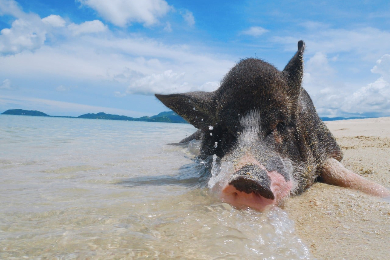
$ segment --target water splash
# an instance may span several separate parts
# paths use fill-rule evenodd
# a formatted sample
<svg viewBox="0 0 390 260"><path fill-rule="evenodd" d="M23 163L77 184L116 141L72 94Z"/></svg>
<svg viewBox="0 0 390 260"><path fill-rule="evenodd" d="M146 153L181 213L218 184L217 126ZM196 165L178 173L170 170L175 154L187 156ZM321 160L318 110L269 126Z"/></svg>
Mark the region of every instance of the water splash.
<svg viewBox="0 0 390 260"><path fill-rule="evenodd" d="M230 180L230 175L232 174L234 170L233 165L231 162L225 161L221 161L219 157L218 156L214 154L212 158L211 169L211 176L208 182L208 186L212 193L216 194L220 194L222 191L223 187L225 187L228 183L229 178Z"/></svg>

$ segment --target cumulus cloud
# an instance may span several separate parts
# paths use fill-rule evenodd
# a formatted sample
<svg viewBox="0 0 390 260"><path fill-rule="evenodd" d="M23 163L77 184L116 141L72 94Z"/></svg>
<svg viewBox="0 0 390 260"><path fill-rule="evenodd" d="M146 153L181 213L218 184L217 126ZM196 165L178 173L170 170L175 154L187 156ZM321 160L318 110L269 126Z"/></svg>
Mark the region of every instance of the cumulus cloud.
<svg viewBox="0 0 390 260"><path fill-rule="evenodd" d="M330 66L328 56L322 52L318 52L306 62L305 67L303 81L303 86L308 92L313 100L315 106L320 116L337 116L339 112L340 102L344 94L342 92L342 88L337 88L343 83L337 82L336 77L336 71Z"/></svg>
<svg viewBox="0 0 390 260"><path fill-rule="evenodd" d="M0 53L7 54L16 54L25 50L34 51L44 46L47 36L50 32L59 34L56 30L56 28L65 27L66 23L64 19L57 15L51 15L42 19L38 15L30 14L15 20L12 24L11 28L6 28L0 31ZM101 21L96 20L92 21L88 21L80 24L75 24L73 23L67 26L68 31L71 35L76 36L84 34L96 33L108 31L108 28Z"/></svg>
<svg viewBox="0 0 390 260"><path fill-rule="evenodd" d="M387 101L390 97L387 91L390 80L390 55L383 53L388 53L388 43L390 39L390 32L372 27L363 27L350 30L344 29L335 29L328 25L314 22L305 22L302 27L299 38L293 36L273 37L274 42L285 46L285 51L295 52L298 40L303 39L306 43L305 61L304 86L311 96L318 112L322 116L382 115L390 114ZM377 63L370 71L381 76L374 81L362 83L363 79L359 82L357 78L362 78L362 74L369 72L366 66L368 62L372 64Z"/></svg>
<svg viewBox="0 0 390 260"><path fill-rule="evenodd" d="M342 103L341 110L345 112L352 113L364 114L381 115L385 115L390 113L390 83L386 81L382 76L374 82L366 86L361 88L355 92L351 95L346 97L344 102Z"/></svg>
<svg viewBox="0 0 390 260"><path fill-rule="evenodd" d="M201 90L210 91L215 90L223 76L235 64L230 60L218 57L215 53L201 53L196 46L186 45L169 45L154 39L132 35L116 34L110 31L102 22L97 20L76 24L65 21L61 16L53 14L43 18L34 13L26 14L15 4L16 9L8 10L19 15L9 28L2 30L0 37L0 54L13 54L11 55L0 55L0 77L10 79L0 84L2 89L8 89L11 81L23 75L22 81L31 82L43 90L41 82L47 82L55 79L54 87L50 90L57 93L69 90L69 85L78 85L80 81L85 85L99 86L100 89L107 87L111 88L112 95L117 97L132 93L151 95L155 93L169 93ZM192 13L188 11L186 16L189 26L195 22ZM127 1L124 5L144 5L139 1ZM141 2L150 3L166 3L163 1L147 1ZM172 30L170 24L166 22L167 30ZM134 17L128 17L126 22L133 21ZM48 43L47 37L55 39ZM27 83L25 87L34 87Z"/></svg>
<svg viewBox="0 0 390 260"><path fill-rule="evenodd" d="M192 12L191 12L187 10L183 11L182 10L181 14L186 22L189 26L194 26L195 24L195 19Z"/></svg>
<svg viewBox="0 0 390 260"><path fill-rule="evenodd" d="M87 21L83 23L79 24L75 24L73 23L68 26L68 28L74 37L82 34L95 33L103 32L108 30L107 26L105 26L102 22L98 20L93 20L95 21Z"/></svg>
<svg viewBox="0 0 390 260"><path fill-rule="evenodd" d="M34 52L24 52L16 55L0 57L0 75L7 75L11 79L23 72L24 78L48 78L55 77L59 79L74 80L76 85L79 80L91 82L95 85L110 82L110 86L121 86L121 89L129 87L128 93L152 94L156 92L163 93L184 92L190 90L215 90L210 87L218 85L205 83L210 82L219 82L227 71L235 64L231 61L222 59L210 54L201 54L193 47L176 45L172 46L163 44L157 41L145 38L100 37L92 34L79 39L74 39L70 42L65 42L58 46L44 46ZM114 88L113 93L118 90Z"/></svg>
<svg viewBox="0 0 390 260"><path fill-rule="evenodd" d="M188 78L184 72L178 73L171 70L167 70L163 72L158 74L146 75L137 79L130 84L127 89L127 93L130 94L136 93L141 94L151 94L155 93L164 94L168 94L181 92L200 91L214 91L219 87L219 83L215 82L207 82L203 84L198 86L193 84L193 82L188 82Z"/></svg>
<svg viewBox="0 0 390 260"><path fill-rule="evenodd" d="M152 93L166 93L179 92L183 90L187 89L188 83L183 80L185 73L176 73L171 70L167 70L159 74L152 74L139 79L133 82L128 88L127 93L141 93L145 94Z"/></svg>
<svg viewBox="0 0 390 260"><path fill-rule="evenodd" d="M309 59L307 63L308 69L309 72L314 73L318 72L322 74L332 74L334 71L334 69L330 67L328 60L327 55L321 52L317 52L314 56Z"/></svg>
<svg viewBox="0 0 390 260"><path fill-rule="evenodd" d="M254 37L258 37L262 35L267 32L268 32L268 30L258 26L255 26L241 32L241 34L246 35L252 36Z"/></svg>
<svg viewBox="0 0 390 260"><path fill-rule="evenodd" d="M326 89L334 84L331 79L335 77L335 71L329 64L328 58L323 52L318 52L306 62L306 68L304 72L304 83L305 87L309 90L321 90Z"/></svg>
<svg viewBox="0 0 390 260"><path fill-rule="evenodd" d="M20 17L24 15L23 11L21 9L17 3L13 0L3 0L1 1L0 2L0 15L11 15L15 17Z"/></svg>
<svg viewBox="0 0 390 260"><path fill-rule="evenodd" d="M24 13L14 1L6 1L4 2L10 4L10 6L5 6L3 1L0 1L0 7L1 13L13 15L16 19L12 23L10 28L5 28L0 31L0 54L16 54L25 51L35 51L43 47L48 36L54 37L53 35L64 37L67 35L78 36L84 34L96 33L108 31L108 28L99 20L89 21L79 24L72 23L66 26L66 22L60 15L50 15L41 19L37 14L31 13ZM62 28L61 31L57 29Z"/></svg>
<svg viewBox="0 0 390 260"><path fill-rule="evenodd" d="M381 58L377 60L376 65L370 71L381 75L376 81L365 86L361 88L356 91L351 95L347 97L341 109L347 112L353 112L362 114L369 113L375 115L386 115L390 114L390 55L385 53Z"/></svg>
<svg viewBox="0 0 390 260"><path fill-rule="evenodd" d="M390 70L390 55L384 55L377 61L375 66L371 70L372 73L377 73L381 75L378 79L371 83L361 86L355 84L350 86L345 82L338 79L335 71L329 63L329 60L325 54L318 52L306 62L306 69L304 75L304 86L311 96L318 112L322 116L380 116L390 114L390 82L388 77Z"/></svg>
<svg viewBox="0 0 390 260"><path fill-rule="evenodd" d="M37 14L31 13L24 13L17 3L12 0L4 0L0 2L0 14L12 16L16 18L11 25L11 28L5 28L0 31L0 54L13 54L18 53L24 50L36 50L42 46L46 39L47 30L51 23L59 24L61 18L58 16L51 16L47 17L42 20Z"/></svg>
<svg viewBox="0 0 390 260"><path fill-rule="evenodd" d="M300 37L285 36L281 37L273 37L273 42L285 45L285 49L289 51L296 51L296 45L299 40L303 39L307 45L306 54L312 55L314 53L321 52L327 54L348 54L353 55L353 59L359 59L372 62L374 61L388 51L388 42L390 42L390 32L385 30L369 27L358 28L353 30L328 28L325 26L321 28L311 27L305 27L306 31L300 32Z"/></svg>
<svg viewBox="0 0 390 260"><path fill-rule="evenodd" d="M371 72L379 74L387 81L390 82L390 55L388 54L384 54L376 63L376 64L371 71Z"/></svg>
<svg viewBox="0 0 390 260"><path fill-rule="evenodd" d="M64 19L61 16L57 15L50 15L42 19L42 22L50 26L55 27L64 27L66 23Z"/></svg>
<svg viewBox="0 0 390 260"><path fill-rule="evenodd" d="M11 54L17 53L26 50L34 50L40 48L43 44L46 38L46 31L42 24L41 20L38 16L34 15L30 15L29 18L19 18L13 22L11 28L6 28L0 31L0 53Z"/></svg>
<svg viewBox="0 0 390 260"><path fill-rule="evenodd" d="M159 18L163 17L171 8L166 1L162 0L113 0L109 1L105 0L76 0L83 5L88 6L96 11L102 17L106 20L117 26L124 27L134 22L142 23L146 26L150 26L156 24Z"/></svg>

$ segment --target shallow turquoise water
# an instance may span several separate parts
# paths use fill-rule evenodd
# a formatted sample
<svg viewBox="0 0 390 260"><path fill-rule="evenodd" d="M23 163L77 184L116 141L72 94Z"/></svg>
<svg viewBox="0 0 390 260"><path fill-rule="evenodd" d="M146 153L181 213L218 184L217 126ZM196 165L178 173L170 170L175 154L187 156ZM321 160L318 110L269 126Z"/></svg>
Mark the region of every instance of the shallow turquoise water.
<svg viewBox="0 0 390 260"><path fill-rule="evenodd" d="M295 233L294 224L283 210L276 208L264 213L247 210L237 210L219 201L199 182L200 166L194 162L194 155L185 147L169 145L193 133L195 129L191 125L180 124L54 118L0 115L0 259L32 258L65 259L119 259L281 259L310 259L310 253Z"/></svg>

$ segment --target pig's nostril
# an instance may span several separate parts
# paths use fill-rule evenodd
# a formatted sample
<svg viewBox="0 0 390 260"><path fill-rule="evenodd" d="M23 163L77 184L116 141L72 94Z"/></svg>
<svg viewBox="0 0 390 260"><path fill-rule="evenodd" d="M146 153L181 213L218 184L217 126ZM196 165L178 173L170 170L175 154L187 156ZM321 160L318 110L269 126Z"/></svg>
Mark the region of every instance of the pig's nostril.
<svg viewBox="0 0 390 260"><path fill-rule="evenodd" d="M266 170L261 168L256 165L246 165L236 172L234 173L229 182L229 184L235 187L238 191L247 193L248 194L253 193L259 195L268 199L274 199L274 195L270 188L271 184L271 181Z"/></svg>
<svg viewBox="0 0 390 260"><path fill-rule="evenodd" d="M237 190L248 194L253 193L268 199L275 199L275 197L273 193L270 188L270 183L262 182L258 180L254 180L249 178L246 177L248 176L238 176L228 184L234 186ZM237 192L234 192L234 196L238 196Z"/></svg>

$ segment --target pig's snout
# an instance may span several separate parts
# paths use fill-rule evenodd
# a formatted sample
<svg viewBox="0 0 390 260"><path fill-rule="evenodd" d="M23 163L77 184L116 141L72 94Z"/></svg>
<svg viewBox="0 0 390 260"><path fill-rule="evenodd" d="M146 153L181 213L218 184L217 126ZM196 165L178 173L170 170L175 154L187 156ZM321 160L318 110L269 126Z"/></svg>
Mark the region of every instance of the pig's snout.
<svg viewBox="0 0 390 260"><path fill-rule="evenodd" d="M265 167L258 163L243 166L232 174L227 186L223 188L222 195L222 199L226 202L231 204L239 208L248 207L262 211L268 206L278 204L280 200L289 195L293 185L289 178L285 178L285 173L276 167Z"/></svg>
<svg viewBox="0 0 390 260"><path fill-rule="evenodd" d="M235 172L230 181L229 184L235 187L238 191L247 193L248 194L253 193L261 196L268 199L273 199L275 198L270 186L271 186L271 181L265 169L263 169L256 165L247 165Z"/></svg>

